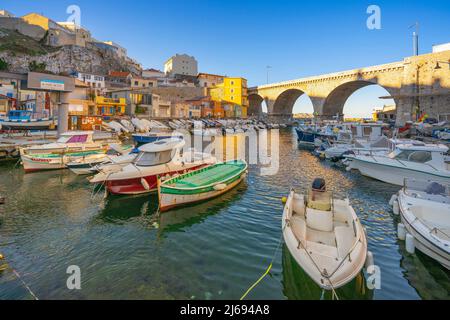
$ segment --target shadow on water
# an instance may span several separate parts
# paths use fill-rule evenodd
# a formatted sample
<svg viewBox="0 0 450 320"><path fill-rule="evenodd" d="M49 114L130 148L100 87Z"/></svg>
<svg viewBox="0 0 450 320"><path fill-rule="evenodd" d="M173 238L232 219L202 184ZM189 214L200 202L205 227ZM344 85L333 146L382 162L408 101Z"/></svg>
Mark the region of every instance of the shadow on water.
<svg viewBox="0 0 450 320"><path fill-rule="evenodd" d="M150 217L156 213L158 206L158 201L157 196L154 192L150 194L147 194L131 196L109 195L104 201L104 206L103 208L97 217L96 220L105 222L118 224L127 222L127 221L137 217L144 216Z"/></svg>
<svg viewBox="0 0 450 320"><path fill-rule="evenodd" d="M241 199L247 188L247 184L243 180L237 187L218 197L195 205L181 207L159 214L159 235L162 236L167 233L172 232L184 232L186 228L201 223L211 216L218 214L240 199Z"/></svg>
<svg viewBox="0 0 450 320"><path fill-rule="evenodd" d="M408 282L416 291L421 298L427 300L450 300L450 271L448 270L436 261L416 249L414 254L407 253L404 241L399 241L399 252L401 253L402 257L400 264L404 271L403 273Z"/></svg>
<svg viewBox="0 0 450 320"><path fill-rule="evenodd" d="M323 290L315 283L297 263L290 253L286 245L283 245L282 258L283 275L282 282L284 295L290 300L317 300L321 299ZM358 276L349 283L342 287L336 290L337 295L340 300L369 300L373 298L373 291L367 288L364 274L361 272ZM325 291L323 297L324 300L332 300L332 291Z"/></svg>

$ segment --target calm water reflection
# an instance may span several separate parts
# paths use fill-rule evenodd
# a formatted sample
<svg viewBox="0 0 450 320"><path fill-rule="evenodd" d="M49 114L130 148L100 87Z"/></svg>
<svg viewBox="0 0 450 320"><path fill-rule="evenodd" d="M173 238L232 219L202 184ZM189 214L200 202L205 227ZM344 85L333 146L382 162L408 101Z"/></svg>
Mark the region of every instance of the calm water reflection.
<svg viewBox="0 0 450 320"><path fill-rule="evenodd" d="M281 233L282 196L286 195L292 185L297 191L306 190L314 176L324 176L331 190L341 196L348 195L357 213L367 228L370 247L381 270L382 288L374 291L366 290L363 277L359 277L338 292L341 299L448 299L450 295L450 275L431 259L419 253L412 255L407 254L403 244L396 241L396 219L392 215L388 202L391 195L397 191L397 187L372 180L344 170L336 165L320 161L308 152L297 147L294 134L287 130L280 133L280 170L274 176L259 176L259 165L251 165L248 180L232 191L211 201L157 215L157 199L155 195L103 198L102 192L92 199L92 188L83 177L78 177L67 171L58 171L27 174L12 164L0 164L0 193L7 197L6 205L0 206L0 251L41 299L238 299L253 282L262 274L269 264ZM249 299L321 299L321 292L295 263L284 246L277 254L271 274L249 295ZM31 299L29 293L24 289L9 268L0 272L0 299ZM82 290L70 291L65 287L68 265L79 265L82 273Z"/></svg>

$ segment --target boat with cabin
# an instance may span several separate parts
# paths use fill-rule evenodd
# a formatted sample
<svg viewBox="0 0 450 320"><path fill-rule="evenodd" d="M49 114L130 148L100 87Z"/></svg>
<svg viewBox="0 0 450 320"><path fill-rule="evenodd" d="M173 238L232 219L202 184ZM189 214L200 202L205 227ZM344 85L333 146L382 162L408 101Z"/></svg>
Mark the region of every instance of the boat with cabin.
<svg viewBox="0 0 450 320"><path fill-rule="evenodd" d="M413 239L405 237L407 244L407 249L412 246L412 251L416 248L438 262L450 271L450 184L443 184L442 182L428 181L422 181L414 179L405 179L404 187L394 197L393 201L397 202L394 206L398 205L398 212L400 215L402 223L407 233L412 235Z"/></svg>
<svg viewBox="0 0 450 320"><path fill-rule="evenodd" d="M411 143L397 144L392 152L386 155L372 154L370 153L345 155L346 160L344 163L347 167L347 171L354 169L358 170L361 174L388 183L403 186L405 178L410 179L429 180L444 183L450 183L450 163L447 162L445 155L448 150L448 146L435 144L427 144L417 141L411 141Z"/></svg>
<svg viewBox="0 0 450 320"><path fill-rule="evenodd" d="M182 150L185 143L184 139L174 138L170 138L156 141L139 147L139 152L134 160L130 163L124 166L115 167L118 170L102 170L90 179L90 183L100 184L104 184L108 191L113 194L121 194L126 195L153 192L157 190L157 176L172 176L176 174L180 174L212 164L216 163L216 159L209 154L195 151L191 149L187 150Z"/></svg>
<svg viewBox="0 0 450 320"><path fill-rule="evenodd" d="M40 117L35 113L31 111L27 110L10 110L6 118L0 118L0 126L1 130L47 130L50 128L57 126L57 120L51 117Z"/></svg>

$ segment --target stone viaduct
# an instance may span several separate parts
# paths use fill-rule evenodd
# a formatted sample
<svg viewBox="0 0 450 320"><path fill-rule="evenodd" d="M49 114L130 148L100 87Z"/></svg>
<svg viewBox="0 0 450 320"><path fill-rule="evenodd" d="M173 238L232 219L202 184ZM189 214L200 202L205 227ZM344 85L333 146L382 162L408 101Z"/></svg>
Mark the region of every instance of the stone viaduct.
<svg viewBox="0 0 450 320"><path fill-rule="evenodd" d="M304 94L308 95L312 102L315 114L320 118L327 119L337 116L343 117L345 101L357 90L364 87L377 84L385 88L390 95L382 98L393 98L397 107L397 123L402 124L406 121L415 120L416 115L426 111L430 117L441 118L450 117L450 50L405 58L403 61L340 72L253 87L248 89L249 105L248 114L252 116L262 116L262 103L265 99L269 117L273 121L286 121L292 117L292 109L297 99Z"/></svg>

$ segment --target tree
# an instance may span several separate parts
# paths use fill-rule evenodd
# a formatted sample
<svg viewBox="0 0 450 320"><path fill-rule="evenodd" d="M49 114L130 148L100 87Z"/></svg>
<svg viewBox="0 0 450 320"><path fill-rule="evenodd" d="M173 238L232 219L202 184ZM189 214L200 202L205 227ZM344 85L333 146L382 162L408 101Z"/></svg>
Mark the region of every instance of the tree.
<svg viewBox="0 0 450 320"><path fill-rule="evenodd" d="M1 58L0 59L0 70L4 71L7 70L8 70L9 66L9 65L6 61Z"/></svg>
<svg viewBox="0 0 450 320"><path fill-rule="evenodd" d="M42 72L46 71L46 64L45 62L39 63L35 61L31 61L29 64L29 70L32 72Z"/></svg>

